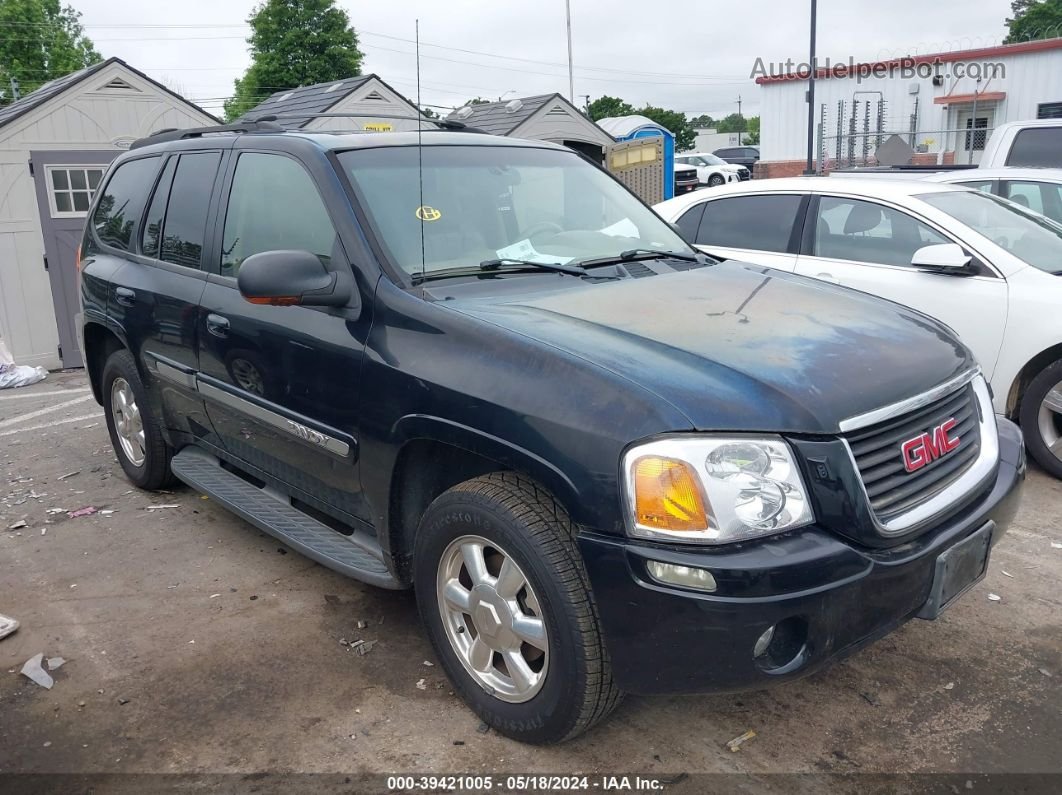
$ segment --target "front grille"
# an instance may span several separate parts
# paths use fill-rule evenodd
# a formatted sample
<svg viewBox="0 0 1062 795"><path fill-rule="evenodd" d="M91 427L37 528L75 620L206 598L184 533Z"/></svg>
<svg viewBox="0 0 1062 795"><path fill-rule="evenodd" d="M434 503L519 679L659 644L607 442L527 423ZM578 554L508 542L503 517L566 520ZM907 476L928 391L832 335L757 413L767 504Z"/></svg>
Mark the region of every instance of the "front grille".
<svg viewBox="0 0 1062 795"><path fill-rule="evenodd" d="M743 166L738 172L739 177L740 181L748 181L751 177L751 173L749 169Z"/></svg>
<svg viewBox="0 0 1062 795"><path fill-rule="evenodd" d="M874 513L879 521L886 522L926 501L960 478L977 459L981 445L979 418L976 396L972 384L967 384L958 390L928 405L901 416L849 433L846 437ZM906 471L901 445L937 427L953 418L956 424L948 436L959 439L959 446L913 472Z"/></svg>

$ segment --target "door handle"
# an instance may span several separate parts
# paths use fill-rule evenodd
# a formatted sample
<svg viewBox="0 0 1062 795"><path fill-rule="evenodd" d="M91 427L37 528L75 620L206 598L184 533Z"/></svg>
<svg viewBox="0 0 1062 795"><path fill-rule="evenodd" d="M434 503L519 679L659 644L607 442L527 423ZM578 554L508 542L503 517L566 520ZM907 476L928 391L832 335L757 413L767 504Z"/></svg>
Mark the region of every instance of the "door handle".
<svg viewBox="0 0 1062 795"><path fill-rule="evenodd" d="M830 273L824 272L819 273L814 276L820 280L835 284L839 284L839 280L834 276Z"/></svg>
<svg viewBox="0 0 1062 795"><path fill-rule="evenodd" d="M222 316L215 314L208 314L206 318L206 324L208 332L217 337L223 339L228 337L230 325L229 320Z"/></svg>
<svg viewBox="0 0 1062 795"><path fill-rule="evenodd" d="M117 303L126 306L133 306L136 302L136 293L131 289L123 287L117 287L115 290L115 299Z"/></svg>

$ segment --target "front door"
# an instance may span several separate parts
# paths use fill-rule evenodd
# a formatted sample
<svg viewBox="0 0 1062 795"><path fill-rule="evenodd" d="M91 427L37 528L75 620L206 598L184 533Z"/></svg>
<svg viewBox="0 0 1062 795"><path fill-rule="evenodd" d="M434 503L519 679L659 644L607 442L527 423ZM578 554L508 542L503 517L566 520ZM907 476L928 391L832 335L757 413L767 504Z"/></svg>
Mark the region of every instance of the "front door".
<svg viewBox="0 0 1062 795"><path fill-rule="evenodd" d="M851 287L914 308L949 325L972 351L990 380L1002 341L1007 318L1007 285L1004 279L989 274L970 276L930 273L909 265L915 252L924 246L959 242L907 213L887 205L845 197L821 196L810 206L806 249L797 260L796 273Z"/></svg>
<svg viewBox="0 0 1062 795"><path fill-rule="evenodd" d="M296 160L280 153L244 151L230 169L227 208L220 220L219 252L201 302L199 324L199 388L223 445L251 474L280 480L303 505L348 519L368 519L357 476L357 417L360 373L365 339L371 318L368 297L361 316L350 309L250 304L239 292L236 279L242 261L262 251L299 250L316 254L328 268L350 268L324 200L309 172Z"/></svg>
<svg viewBox="0 0 1062 795"><path fill-rule="evenodd" d="M74 321L78 308L77 272L75 262L77 248L80 243L90 203L108 165L120 152L116 150L89 150L85 151L31 151L31 161L44 244L43 266L48 270L60 343L60 357L64 368L81 367L83 363Z"/></svg>
<svg viewBox="0 0 1062 795"><path fill-rule="evenodd" d="M974 110L973 106L965 107L957 112L958 150L956 161L959 164L979 164L983 153L988 135L994 124L995 109L989 103Z"/></svg>

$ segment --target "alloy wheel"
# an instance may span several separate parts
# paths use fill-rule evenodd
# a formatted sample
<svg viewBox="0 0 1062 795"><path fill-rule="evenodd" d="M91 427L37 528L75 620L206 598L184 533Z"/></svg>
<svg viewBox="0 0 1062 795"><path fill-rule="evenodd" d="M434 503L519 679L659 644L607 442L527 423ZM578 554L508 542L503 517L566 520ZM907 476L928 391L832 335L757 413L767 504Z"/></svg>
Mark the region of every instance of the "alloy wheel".
<svg viewBox="0 0 1062 795"><path fill-rule="evenodd" d="M1059 382L1046 394L1041 403L1038 415L1038 428L1044 444L1055 457L1062 460L1062 382Z"/></svg>
<svg viewBox="0 0 1062 795"><path fill-rule="evenodd" d="M113 381L111 389L111 405L116 433L123 453L134 466L142 466L146 458L146 439L141 414L132 387L124 378L118 377Z"/></svg>

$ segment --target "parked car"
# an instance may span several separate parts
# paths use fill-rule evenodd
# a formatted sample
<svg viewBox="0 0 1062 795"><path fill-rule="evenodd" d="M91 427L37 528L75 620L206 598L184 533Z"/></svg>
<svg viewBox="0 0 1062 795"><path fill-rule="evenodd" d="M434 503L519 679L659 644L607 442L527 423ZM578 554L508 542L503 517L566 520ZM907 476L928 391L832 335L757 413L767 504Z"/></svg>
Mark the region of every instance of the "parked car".
<svg viewBox="0 0 1062 795"><path fill-rule="evenodd" d="M760 152L757 146L738 146L736 147L728 147L715 150L714 154L728 163L742 165L749 169L751 175L755 176L755 164L759 162L760 158Z"/></svg>
<svg viewBox="0 0 1062 795"><path fill-rule="evenodd" d="M750 177L750 171L744 166L730 164L718 157L710 153L685 153L675 156L675 162L695 167L700 184L704 186L716 187L727 182L747 181Z"/></svg>
<svg viewBox="0 0 1062 795"><path fill-rule="evenodd" d="M680 163L676 160L674 167L674 196L682 195L696 190L700 185L697 168Z"/></svg>
<svg viewBox="0 0 1062 795"><path fill-rule="evenodd" d="M1037 167L1062 168L1062 118L1007 122L996 127L986 143L980 162L980 168L1017 167Z"/></svg>
<svg viewBox="0 0 1062 795"><path fill-rule="evenodd" d="M1019 429L992 413L988 387L969 351L935 320L870 296L762 267L705 258L611 176L560 145L454 132L342 134L288 132L267 123L159 133L118 156L93 202L79 257L86 366L120 465L136 487L158 490L176 478L323 565L382 588L414 588L427 634L453 687L492 728L526 742L547 743L573 737L609 715L623 694L757 689L810 673L915 617L932 619L985 574L989 551L1012 519L1025 470Z"/></svg>
<svg viewBox="0 0 1062 795"><path fill-rule="evenodd" d="M946 184L866 178L826 179L811 177L735 185L656 206L663 219L677 224L687 239L714 256L733 257L851 287L910 306L948 324L974 352L992 385L996 412L1021 422L1030 453L1050 473L1062 478L1062 326L1057 309L1062 302L1062 226L999 197Z"/></svg>
<svg viewBox="0 0 1062 795"><path fill-rule="evenodd" d="M1032 168L1012 168L990 169L978 168L965 171L936 173L926 177L927 181L954 184L983 191L1006 198L1062 224L1062 169Z"/></svg>

